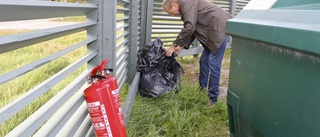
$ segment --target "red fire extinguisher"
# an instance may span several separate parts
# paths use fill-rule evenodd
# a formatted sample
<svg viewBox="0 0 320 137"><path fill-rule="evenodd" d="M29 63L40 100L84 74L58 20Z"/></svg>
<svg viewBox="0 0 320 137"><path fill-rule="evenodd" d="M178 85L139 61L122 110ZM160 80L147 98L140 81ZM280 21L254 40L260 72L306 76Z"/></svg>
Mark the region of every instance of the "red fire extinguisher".
<svg viewBox="0 0 320 137"><path fill-rule="evenodd" d="M124 122L124 117L122 112L122 108L120 103L120 99L118 85L115 77L109 75L109 72L113 70L109 69L105 69L106 65L109 61L109 59L103 61L100 65L94 68L91 72L89 76L89 83L91 83L91 86L84 90L84 95L88 109L94 129L96 137L127 137L126 128Z"/></svg>

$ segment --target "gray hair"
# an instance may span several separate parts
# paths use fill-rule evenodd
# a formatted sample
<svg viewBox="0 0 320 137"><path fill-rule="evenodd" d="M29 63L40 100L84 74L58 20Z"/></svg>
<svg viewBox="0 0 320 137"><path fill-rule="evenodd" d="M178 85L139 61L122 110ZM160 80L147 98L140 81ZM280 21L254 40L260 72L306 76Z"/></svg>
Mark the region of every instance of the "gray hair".
<svg viewBox="0 0 320 137"><path fill-rule="evenodd" d="M163 0L162 7L164 12L166 12L172 8L172 4L170 3L178 3L178 0Z"/></svg>

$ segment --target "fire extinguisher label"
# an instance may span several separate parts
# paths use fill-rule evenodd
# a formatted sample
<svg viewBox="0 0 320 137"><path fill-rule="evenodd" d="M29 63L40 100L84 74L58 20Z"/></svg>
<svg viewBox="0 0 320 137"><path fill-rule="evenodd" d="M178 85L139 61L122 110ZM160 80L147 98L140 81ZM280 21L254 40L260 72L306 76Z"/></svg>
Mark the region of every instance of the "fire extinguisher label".
<svg viewBox="0 0 320 137"><path fill-rule="evenodd" d="M108 137L113 137L110 125L107 114L106 110L104 105L99 102L101 101L95 101L97 102L93 102L87 103L88 109L91 116L92 122L95 129L96 130L105 130L106 128L108 135Z"/></svg>
<svg viewBox="0 0 320 137"><path fill-rule="evenodd" d="M120 102L121 102L119 94L119 89L116 89L112 91L112 92L114 99L114 103L116 107L117 109L118 107L118 117L121 124L124 125L124 119L122 111L122 108Z"/></svg>

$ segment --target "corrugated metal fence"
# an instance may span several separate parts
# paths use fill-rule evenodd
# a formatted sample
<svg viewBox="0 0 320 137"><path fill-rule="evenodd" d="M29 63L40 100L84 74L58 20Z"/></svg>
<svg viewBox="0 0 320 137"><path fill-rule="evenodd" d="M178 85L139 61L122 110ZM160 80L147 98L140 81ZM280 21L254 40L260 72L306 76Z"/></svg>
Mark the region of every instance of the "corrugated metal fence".
<svg viewBox="0 0 320 137"><path fill-rule="evenodd" d="M67 3L46 1L30 0L0 0L0 22L41 19L60 18L74 16L86 16L86 21L73 24L42 29L19 31L12 34L6 34L1 31L0 42L0 52L1 62L6 62L5 56L14 52L25 52L31 47L36 48L44 42L66 37L69 39L75 37L72 35L80 33L86 36L82 39L75 40L74 44L65 47L51 54L40 57L36 59L30 59L22 57L21 61L13 62L17 66L0 73L0 86L1 108L0 110L1 136L94 136L93 132L83 95L83 90L87 87L86 78L92 67L96 67L103 59L110 59L109 67L114 69L112 75L117 76L120 92L126 84L129 84L129 91L123 107L125 118L127 123L129 119L131 110L137 90L140 75L136 71L136 54L140 46L149 42L157 37L161 37L166 44L171 42L174 38L181 26L179 19L170 17L161 11L161 0L90 0L86 3ZM47 78L39 82L32 87L28 88L31 78L24 81L15 81L31 73L47 73L42 71L42 67L52 63L49 67L59 67L58 63L54 62L70 54L80 54L79 49L86 52L77 59L69 62ZM235 15L249 0L232 0L230 1L217 1L222 7ZM59 89L59 91L50 97L42 98L47 94L51 93L53 88L61 83L66 83L66 78L78 71L78 73ZM13 87L18 85L22 86L17 95L11 94ZM200 50L191 50L188 52L184 51L184 55L199 54ZM17 96L13 99L6 99L10 96ZM43 50L51 50L47 47ZM29 54L40 54L42 53L31 53ZM42 99L42 103L37 102ZM24 60L33 60L28 62Z"/></svg>

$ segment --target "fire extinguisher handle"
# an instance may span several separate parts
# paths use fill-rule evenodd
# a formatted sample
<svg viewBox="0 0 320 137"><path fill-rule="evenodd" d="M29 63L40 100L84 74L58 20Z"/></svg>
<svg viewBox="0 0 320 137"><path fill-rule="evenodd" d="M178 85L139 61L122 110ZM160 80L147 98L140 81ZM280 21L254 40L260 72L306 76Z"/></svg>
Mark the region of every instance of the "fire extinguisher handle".
<svg viewBox="0 0 320 137"><path fill-rule="evenodd" d="M92 77L92 76L97 74L97 72L100 72L105 70L105 68L106 64L111 60L107 59L105 60L104 61L99 64L101 65L94 67L96 68L91 69L93 70L91 71L89 76Z"/></svg>
<svg viewBox="0 0 320 137"><path fill-rule="evenodd" d="M102 62L101 63L99 66L98 71L104 71L107 63L111 60L107 59Z"/></svg>

